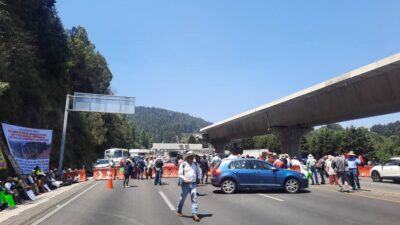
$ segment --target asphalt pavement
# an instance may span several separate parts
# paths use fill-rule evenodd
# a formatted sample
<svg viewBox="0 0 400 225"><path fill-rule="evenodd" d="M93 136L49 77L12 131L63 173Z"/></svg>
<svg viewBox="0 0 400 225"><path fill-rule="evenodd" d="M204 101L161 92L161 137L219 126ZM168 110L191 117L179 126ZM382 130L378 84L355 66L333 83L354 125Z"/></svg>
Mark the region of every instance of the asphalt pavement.
<svg viewBox="0 0 400 225"><path fill-rule="evenodd" d="M191 219L190 198L186 200L183 212L185 216L180 218L176 216L175 209L179 199L180 189L177 185L177 178L165 178L163 186L154 186L153 180L131 180L129 188L122 188L122 181L114 181L114 190L107 189L104 181L94 182L68 200L61 203L51 210L30 221L30 224L52 225L56 224L73 225L89 225L93 224L116 225L134 224L143 225L215 224L222 225L284 225L303 224L346 225L353 224L374 225L383 224L388 225L399 224L400 200L400 185L391 183L372 183L367 179L363 179L361 184L365 187L365 191L350 194L338 192L335 185L326 185L312 186L307 190L297 194L289 194L279 191L269 191L257 192L247 191L229 195L223 194L217 189L210 185L200 186L198 190L199 213L201 218L199 224ZM386 198L379 193L385 193L392 197Z"/></svg>

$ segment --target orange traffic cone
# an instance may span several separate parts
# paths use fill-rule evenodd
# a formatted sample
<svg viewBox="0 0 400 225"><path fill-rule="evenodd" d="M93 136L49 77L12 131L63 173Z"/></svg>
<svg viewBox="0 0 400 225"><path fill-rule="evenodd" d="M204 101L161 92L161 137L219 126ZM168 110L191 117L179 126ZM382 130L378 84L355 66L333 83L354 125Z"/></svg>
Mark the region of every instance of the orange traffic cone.
<svg viewBox="0 0 400 225"><path fill-rule="evenodd" d="M113 189L113 183L112 179L108 179L107 182L107 188L109 189Z"/></svg>

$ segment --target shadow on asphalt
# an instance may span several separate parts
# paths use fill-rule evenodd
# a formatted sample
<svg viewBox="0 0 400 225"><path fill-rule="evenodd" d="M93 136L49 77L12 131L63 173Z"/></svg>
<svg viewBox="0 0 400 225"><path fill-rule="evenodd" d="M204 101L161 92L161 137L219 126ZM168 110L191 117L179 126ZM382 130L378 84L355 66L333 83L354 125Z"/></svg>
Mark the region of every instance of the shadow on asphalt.
<svg viewBox="0 0 400 225"><path fill-rule="evenodd" d="M275 193L280 194L278 193L287 194L291 194L289 193L288 193L283 190L240 190L233 194L255 194L264 193L268 193L270 194ZM301 190L297 193L293 193L296 194L307 194L312 192L309 190ZM214 190L213 193L216 194L225 194L220 190Z"/></svg>
<svg viewBox="0 0 400 225"><path fill-rule="evenodd" d="M197 191L197 196L202 197L203 196L207 196L207 194L202 194L198 192Z"/></svg>
<svg viewBox="0 0 400 225"><path fill-rule="evenodd" d="M137 185L130 185L129 188L139 187Z"/></svg>
<svg viewBox="0 0 400 225"><path fill-rule="evenodd" d="M214 215L212 214L198 214L199 218L202 219L207 217L211 217ZM191 216L183 215L182 217L185 218L191 218L192 220L193 216Z"/></svg>

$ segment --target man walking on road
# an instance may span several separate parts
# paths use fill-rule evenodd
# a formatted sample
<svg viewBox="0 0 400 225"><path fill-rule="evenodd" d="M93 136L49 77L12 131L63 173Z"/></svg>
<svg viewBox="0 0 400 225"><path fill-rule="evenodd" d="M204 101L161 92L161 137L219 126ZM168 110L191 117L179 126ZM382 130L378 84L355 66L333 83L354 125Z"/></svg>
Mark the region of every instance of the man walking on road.
<svg viewBox="0 0 400 225"><path fill-rule="evenodd" d="M161 176L162 172L163 162L160 156L159 155L155 161L154 165L156 172L154 181L154 185L158 185L156 184L162 185Z"/></svg>
<svg viewBox="0 0 400 225"><path fill-rule="evenodd" d="M206 185L208 182L208 178L209 164L207 158L206 154L205 156L204 154L203 157L200 161L200 167L202 171L201 183L204 184L204 177L206 177L205 182Z"/></svg>
<svg viewBox="0 0 400 225"><path fill-rule="evenodd" d="M316 166L321 179L321 184L325 184L325 162L327 158L327 156L324 156L318 160L317 165L318 166Z"/></svg>
<svg viewBox="0 0 400 225"><path fill-rule="evenodd" d="M194 155L193 151L189 151L186 156L185 161L180 165L178 174L179 180L180 185L182 190L181 197L178 204L177 211L177 215L182 218L182 209L186 198L189 193L191 198L192 206L192 210L193 220L199 223L200 219L197 214L198 210L197 197L196 187L199 182L199 177L201 177L201 170L197 163L194 160Z"/></svg>
<svg viewBox="0 0 400 225"><path fill-rule="evenodd" d="M128 159L124 167L124 178L123 187L126 188L128 187L129 183L129 178L133 173L133 167L130 161Z"/></svg>
<svg viewBox="0 0 400 225"><path fill-rule="evenodd" d="M355 152L351 151L348 154L348 167L349 171L348 172L348 176L350 184L352 187L353 191L360 191L361 189L359 180L358 175L358 165L362 164L361 163L361 162L354 153Z"/></svg>
<svg viewBox="0 0 400 225"><path fill-rule="evenodd" d="M348 163L343 154L338 155L340 156L335 157L332 164L335 171L336 171L337 176L341 181L341 185L339 182L340 192L349 192L348 181L348 179L346 171L346 167L348 167Z"/></svg>

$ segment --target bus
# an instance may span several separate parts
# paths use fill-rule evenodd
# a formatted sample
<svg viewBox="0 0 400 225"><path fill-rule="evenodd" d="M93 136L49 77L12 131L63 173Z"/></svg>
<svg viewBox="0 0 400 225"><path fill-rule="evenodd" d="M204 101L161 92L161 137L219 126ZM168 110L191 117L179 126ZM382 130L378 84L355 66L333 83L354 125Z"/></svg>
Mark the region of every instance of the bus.
<svg viewBox="0 0 400 225"><path fill-rule="evenodd" d="M104 158L106 159L110 159L113 163L115 166L119 165L120 161L123 160L125 161L129 156L129 152L127 149L117 148L112 148L110 149L106 149L104 154Z"/></svg>

